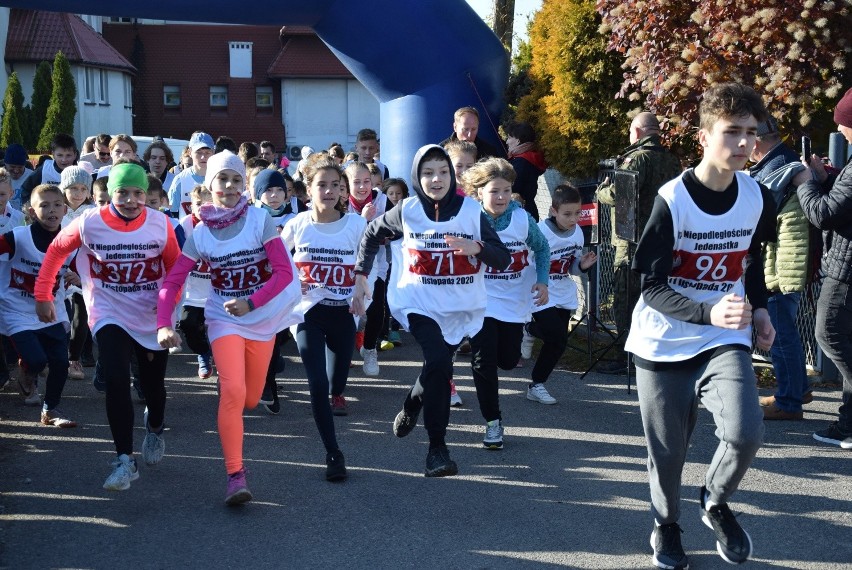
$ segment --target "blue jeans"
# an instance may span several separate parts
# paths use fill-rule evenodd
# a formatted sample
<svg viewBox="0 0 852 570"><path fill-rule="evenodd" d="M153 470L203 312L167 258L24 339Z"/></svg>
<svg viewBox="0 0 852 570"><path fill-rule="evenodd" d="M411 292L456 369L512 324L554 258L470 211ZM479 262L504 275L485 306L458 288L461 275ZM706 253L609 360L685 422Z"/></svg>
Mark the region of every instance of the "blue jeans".
<svg viewBox="0 0 852 570"><path fill-rule="evenodd" d="M49 366L44 395L44 409L52 410L58 406L64 386L68 376L69 361L68 356L69 337L63 323L58 323L39 329L21 331L10 336L12 341L28 372L36 375Z"/></svg>
<svg viewBox="0 0 852 570"><path fill-rule="evenodd" d="M802 410L802 397L809 389L803 345L796 322L797 311L801 295L800 291L785 294L779 292L769 298L767 307L771 322L776 332L775 340L771 348L771 356L777 382L777 389L775 395L776 405L779 409L790 412L798 412Z"/></svg>
<svg viewBox="0 0 852 570"><path fill-rule="evenodd" d="M843 378L842 401L839 411L838 423L841 431L846 434L852 434L852 292L849 284L825 277L818 301L815 328L817 342L825 354L835 365Z"/></svg>

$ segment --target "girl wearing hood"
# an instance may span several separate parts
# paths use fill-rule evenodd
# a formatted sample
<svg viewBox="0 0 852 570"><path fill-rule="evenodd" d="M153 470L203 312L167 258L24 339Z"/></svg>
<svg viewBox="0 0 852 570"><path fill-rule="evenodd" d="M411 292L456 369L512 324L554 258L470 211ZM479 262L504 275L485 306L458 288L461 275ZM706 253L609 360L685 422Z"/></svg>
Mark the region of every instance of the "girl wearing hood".
<svg viewBox="0 0 852 570"><path fill-rule="evenodd" d="M243 410L255 408L260 398L277 332L296 322L292 311L299 299L298 281L294 280L292 264L272 218L258 208L250 207L242 193L245 186L245 168L238 156L228 151L223 151L208 159L204 185L212 192L212 202L197 209L201 222L187 239L177 263L168 274L159 295L157 310L158 341L164 349L180 345L180 338L173 329L171 317L179 290L200 259L210 267L211 287L204 310L212 352L218 369L219 391L218 427L228 479L225 503L229 505L241 504L253 499L246 483L246 471L243 464Z"/></svg>
<svg viewBox="0 0 852 570"><path fill-rule="evenodd" d="M392 314L414 337L423 350L423 368L394 421L393 430L398 437L405 437L415 427L421 408L424 412L424 425L429 435L429 451L427 455L425 475L431 477L456 475L458 471L456 463L450 459L445 439L449 416L450 379L452 374L452 356L464 337L476 335L482 327L486 307L485 266L502 269L510 265L511 255L475 201L457 194L453 165L445 151L436 144L420 148L413 160L411 180L415 194L370 223L361 242L356 267L356 287L352 309L358 314L364 314L364 301L371 297L367 278L380 247L386 239L392 239L392 282L396 285L388 291L388 301Z"/></svg>
<svg viewBox="0 0 852 570"><path fill-rule="evenodd" d="M482 415L486 422L483 444L487 449L503 449L503 425L499 405L497 369L511 370L518 364L524 323L530 321L533 305L542 306L548 302L548 274L550 250L547 240L530 214L512 199L512 186L516 173L506 160L492 157L477 163L463 174L464 187L479 199L487 221L510 251L512 262L503 270L488 268L485 273L487 300L484 322L481 331L471 338L472 356L472 372ZM529 264L534 255L534 265Z"/></svg>

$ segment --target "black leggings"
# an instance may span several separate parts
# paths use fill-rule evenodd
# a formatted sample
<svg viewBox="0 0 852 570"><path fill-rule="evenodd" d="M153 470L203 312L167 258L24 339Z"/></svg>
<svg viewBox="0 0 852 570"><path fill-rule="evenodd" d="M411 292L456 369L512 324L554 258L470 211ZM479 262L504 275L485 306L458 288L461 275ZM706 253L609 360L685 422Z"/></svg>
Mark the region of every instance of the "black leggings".
<svg viewBox="0 0 852 570"><path fill-rule="evenodd" d="M544 341L543 345L531 373L532 383L545 383L566 349L568 337L568 327L573 310L556 307L550 307L532 314L533 320L528 327L531 335Z"/></svg>
<svg viewBox="0 0 852 570"><path fill-rule="evenodd" d="M386 282L381 279L376 279L372 295L372 301L366 312L366 318L367 320L364 332L364 345L365 349L376 349L378 345L378 340L384 324L385 320Z"/></svg>
<svg viewBox="0 0 852 570"><path fill-rule="evenodd" d="M347 306L332 306L317 304L306 313L304 322L297 326L296 342L307 376L314 419L327 452L338 450L333 417L329 397L329 382L332 395L341 395L346 387L355 335L355 322Z"/></svg>
<svg viewBox="0 0 852 570"><path fill-rule="evenodd" d="M114 441L117 455L126 454L130 455L133 451L134 410L130 394L130 363L131 353L135 353L139 364L139 377L149 413L149 425L156 428L163 424L166 395L164 380L168 356L168 350L150 350L137 343L129 333L117 325L109 324L99 329L95 335L98 345L98 361L102 380L106 385L106 407L108 420Z"/></svg>
<svg viewBox="0 0 852 570"><path fill-rule="evenodd" d="M430 449L444 444L450 412L450 381L453 370L453 356L458 346L448 344L444 339L440 326L432 319L423 315L412 313L408 315L410 332L421 347L423 354L423 366L419 376L406 398L404 408L408 415L416 415L422 407L424 425L430 439Z"/></svg>
<svg viewBox="0 0 852 570"><path fill-rule="evenodd" d="M184 305L181 311L179 326L185 337L189 348L193 353L204 356L209 356L212 352L208 339L206 329L206 322L204 314L204 308L200 307Z"/></svg>
<svg viewBox="0 0 852 570"><path fill-rule="evenodd" d="M520 346L523 334L523 323L506 323L490 317L485 317L482 330L470 339L472 351L472 371L481 413L486 422L502 418L499 407L498 384L498 369L511 370L515 368L520 358Z"/></svg>
<svg viewBox="0 0 852 570"><path fill-rule="evenodd" d="M70 305L69 312L71 319L71 330L69 348L69 360L74 361L79 361L88 344L89 348L87 354L91 354L91 336L87 321L88 317L87 311L81 293L73 293L70 298L70 303L66 301L66 306Z"/></svg>

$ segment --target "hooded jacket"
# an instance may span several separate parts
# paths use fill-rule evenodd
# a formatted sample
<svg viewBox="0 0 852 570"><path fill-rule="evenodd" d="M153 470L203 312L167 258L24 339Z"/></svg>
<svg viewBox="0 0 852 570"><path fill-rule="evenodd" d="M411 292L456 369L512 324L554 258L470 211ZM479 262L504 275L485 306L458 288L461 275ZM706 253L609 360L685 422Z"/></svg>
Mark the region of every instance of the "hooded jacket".
<svg viewBox="0 0 852 570"><path fill-rule="evenodd" d="M456 181L452 163L443 148L437 145L426 145L418 150L413 161L410 181L415 195L405 200L418 200L423 208L428 218L440 222L450 220L458 214L466 198L456 194ZM369 274L377 252L386 239L395 240L402 236L403 231L402 208L395 207L370 222L362 239L355 268L356 273ZM420 184L419 174L424 155L432 149L439 149L446 158L449 167L450 179L450 187L442 198L436 201L426 195ZM481 211L480 230L482 250L475 256L487 266L502 269L506 268L511 261L511 254L502 242L487 218L487 214Z"/></svg>

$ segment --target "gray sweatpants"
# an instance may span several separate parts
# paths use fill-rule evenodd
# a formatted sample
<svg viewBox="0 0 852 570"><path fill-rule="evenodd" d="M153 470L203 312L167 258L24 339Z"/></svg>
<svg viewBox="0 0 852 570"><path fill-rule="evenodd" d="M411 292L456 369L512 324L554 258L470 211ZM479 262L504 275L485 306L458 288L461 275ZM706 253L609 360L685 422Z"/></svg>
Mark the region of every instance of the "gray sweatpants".
<svg viewBox="0 0 852 570"><path fill-rule="evenodd" d="M699 399L713 415L716 426L715 434L720 441L705 477L705 485L713 502L725 504L736 490L762 443L764 434L763 415L759 405L757 388L749 351L731 350L715 356L700 366L672 370L654 371L637 368L636 381L642 419L648 451L648 466L653 514L660 525L678 522L682 471L690 439L697 419Z"/></svg>

